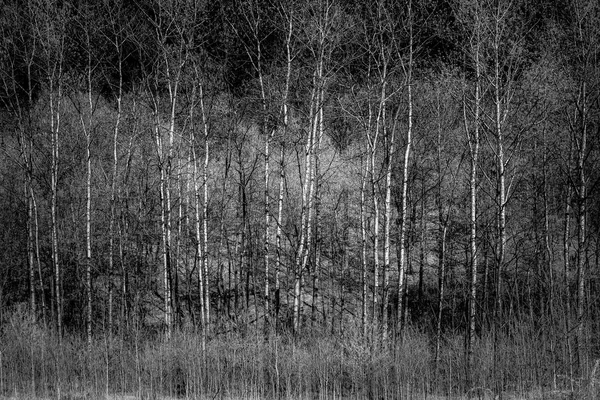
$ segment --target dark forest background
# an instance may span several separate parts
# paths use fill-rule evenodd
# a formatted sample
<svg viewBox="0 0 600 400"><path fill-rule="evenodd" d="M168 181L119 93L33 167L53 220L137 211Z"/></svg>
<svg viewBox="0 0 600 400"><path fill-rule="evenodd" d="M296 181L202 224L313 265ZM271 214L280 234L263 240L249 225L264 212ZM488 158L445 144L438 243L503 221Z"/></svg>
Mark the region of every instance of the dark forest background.
<svg viewBox="0 0 600 400"><path fill-rule="evenodd" d="M90 344L98 337L130 337L133 332L197 332L203 344L222 335L261 332L267 336L355 335L388 344L401 343L408 330L427 336L433 370L438 371L449 338L461 337L467 386L474 385L478 343L489 336L495 365L501 342L525 326L528 338L544 343L548 360L539 382L576 381L594 373L599 350L599 260L600 6L596 0L428 0L420 1L256 0L0 1L0 319L6 326L16 313L26 313L58 339L73 334Z"/></svg>

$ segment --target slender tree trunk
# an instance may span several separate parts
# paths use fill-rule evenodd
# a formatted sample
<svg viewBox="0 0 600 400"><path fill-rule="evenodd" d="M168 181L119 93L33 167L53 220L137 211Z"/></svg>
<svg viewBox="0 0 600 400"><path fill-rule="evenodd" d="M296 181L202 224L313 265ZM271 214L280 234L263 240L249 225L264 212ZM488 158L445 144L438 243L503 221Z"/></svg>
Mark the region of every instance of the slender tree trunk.
<svg viewBox="0 0 600 400"><path fill-rule="evenodd" d="M163 279L163 296L164 318L166 328L167 337L170 337L171 331L171 308L169 280L170 253L170 246L168 230L169 225L168 218L169 209L167 205L169 202L167 199L168 185L168 181L165 163L166 163L161 128L158 115L155 127L155 138L158 151L158 160L160 172L160 191L161 213L161 236L162 246L161 251L162 255Z"/></svg>
<svg viewBox="0 0 600 400"><path fill-rule="evenodd" d="M311 108L309 120L311 125L309 131L309 135L306 141L304 154L305 156L304 177L304 181L302 185L302 203L301 216L300 239L295 259L295 266L296 270L295 274L294 293L293 326L295 334L299 334L300 320L301 294L301 284L304 264L303 260L304 256L308 233L310 204L309 203L312 189L309 189L309 184L314 183L312 176L312 161L318 115L318 111L317 104L319 95L317 87L316 71L313 77L313 93L311 97Z"/></svg>
<svg viewBox="0 0 600 400"><path fill-rule="evenodd" d="M366 177L368 174L368 165L366 168L366 172L362 164L364 164L361 158L361 175L360 208L361 242L361 246L362 278L361 282L362 290L361 313L361 323L363 336L366 337L367 333L367 305L368 301L367 294L367 272L368 268L367 255L367 244L366 221L366 212L365 208L366 204L365 196L366 188Z"/></svg>
<svg viewBox="0 0 600 400"><path fill-rule="evenodd" d="M549 280L548 284L549 288L549 297L548 302L550 315L553 322L554 311L554 273L552 268L553 262L553 254L551 246L549 219L549 204L547 161L547 149L545 136L546 132L544 130L543 134L542 165L542 182L544 222L544 250L545 254L544 258L545 264L545 268L547 272ZM555 326L555 324L553 323L550 325Z"/></svg>
<svg viewBox="0 0 600 400"><path fill-rule="evenodd" d="M369 170L370 174L370 186L373 205L373 218L374 222L373 235L373 258L374 262L373 279L373 283L372 328L376 330L379 328L380 314L379 302L380 288L380 282L379 243L379 223L380 219L379 206L379 200L377 190L377 180L375 173L376 147L378 132L376 131L370 156L370 166Z"/></svg>
<svg viewBox="0 0 600 400"><path fill-rule="evenodd" d="M320 239L321 235L320 228L320 207L321 203L320 198L320 186L321 188L320 175L319 150L324 130L323 117L323 108L321 103L319 114L319 135L315 150L314 169L315 181L314 220L314 242L313 246L314 250L314 262L312 278L313 278L312 287L312 297L311 324L314 324L315 314L316 313L319 294L319 278L321 262L321 246Z"/></svg>
<svg viewBox="0 0 600 400"><path fill-rule="evenodd" d="M270 228L270 203L269 186L270 178L269 173L270 153L270 142L272 138L273 132L266 134L267 122L265 116L264 126L263 128L265 136L264 173L264 195L265 207L264 211L265 225L264 252L264 269L265 273L264 290L264 297L265 333L268 329L269 323L271 299L269 282L270 278L270 260L269 245L271 233ZM263 94L263 110L266 116L266 102L261 75L261 90Z"/></svg>
<svg viewBox="0 0 600 400"><path fill-rule="evenodd" d="M57 208L58 194L59 145L59 139L62 98L62 85L59 81L57 89L54 88L54 77L51 77L50 94L51 134L51 146L52 150L51 163L51 231L52 253L52 261L54 272L54 291L56 324L59 340L62 336L62 309L61 284L61 272L59 260L58 239L58 212ZM62 70L62 60L59 69Z"/></svg>
<svg viewBox="0 0 600 400"><path fill-rule="evenodd" d="M53 274L52 294L53 304L53 318L57 328L59 346L62 342L63 324L62 276L59 246L59 212L58 208L59 192L60 141L62 130L62 112L63 92L65 81L64 77L66 28L69 18L66 11L67 6L58 3L46 2L30 2L31 10L35 15L32 36L33 42L38 43L41 50L40 57L42 64L39 69L45 72L45 82L47 86L48 100L48 111L50 123L50 211L50 224L51 262Z"/></svg>
<svg viewBox="0 0 600 400"><path fill-rule="evenodd" d="M552 355L556 352L558 333L559 332L556 319L555 308L555 274L553 270L554 257L551 245L549 215L549 204L547 160L546 130L542 131L542 185L544 224L544 266L548 279L548 311L550 319L551 330L550 343L550 348ZM552 366L552 388L554 391L557 387L557 360L553 357Z"/></svg>
<svg viewBox="0 0 600 400"><path fill-rule="evenodd" d="M435 367L436 375L439 371L441 359L442 331L443 324L442 324L445 289L445 285L446 247L447 227L443 216L442 215L443 210L439 210L439 215L437 216L442 218L438 230L439 239L438 240L438 290L436 336ZM440 204L439 209L443 208Z"/></svg>
<svg viewBox="0 0 600 400"><path fill-rule="evenodd" d="M471 268L469 282L470 286L469 299L469 315L467 349L467 356L468 362L467 369L470 375L474 362L473 344L475 340L476 322L476 306L477 284L478 257L477 248L477 172L479 149L479 108L476 104L475 128L474 126L473 140L471 144L471 157L470 196L470 244ZM479 103L479 83L477 83L476 94L476 103ZM466 380L470 382L470 376Z"/></svg>
<svg viewBox="0 0 600 400"><path fill-rule="evenodd" d="M412 83L413 51L413 43L412 0L408 2L409 56L408 64L405 68L406 72L407 98L407 125L406 142L403 162L402 181L401 206L399 212L399 240L397 245L400 249L398 263L398 285L397 289L398 297L397 322L397 334L401 334L403 327L403 317L406 305L402 300L404 296L407 254L406 232L408 223L407 219L408 213L408 186L409 164L412 144L413 114Z"/></svg>
<svg viewBox="0 0 600 400"><path fill-rule="evenodd" d="M186 265L187 257L187 253L185 249L185 242L182 246L182 232L185 227L185 223L184 210L185 203L184 198L184 184L181 180L182 172L182 158L178 156L177 160L176 173L177 179L176 183L177 193L177 211L175 243L174 258L174 263L171 276L172 298L173 321L176 327L180 327L182 321L179 290L180 274L180 264ZM182 252L182 247L184 248Z"/></svg>
<svg viewBox="0 0 600 400"><path fill-rule="evenodd" d="M203 213L202 217L203 223L203 252L202 263L204 282L204 301L205 321L208 326L210 323L210 293L208 271L209 271L208 264L208 193L209 195L208 184L209 146L209 128L204 101L204 94L201 86L200 98L202 118L204 137L204 158L202 175L203 189Z"/></svg>
<svg viewBox="0 0 600 400"><path fill-rule="evenodd" d="M435 376L437 377L440 369L442 337L442 324L445 288L446 245L447 229L447 224L450 212L449 207L445 216L444 211L444 206L447 202L443 195L444 191L442 187L444 180L444 176L442 166L442 135L440 93L438 92L436 101L437 133L437 172L438 178L437 182L436 201L438 208L438 288L437 311L436 336L435 365Z"/></svg>
<svg viewBox="0 0 600 400"><path fill-rule="evenodd" d="M471 267L469 279L470 288L469 292L468 325L468 329L466 345L467 361L467 386L471 385L472 370L474 363L474 356L473 347L475 339L476 327L476 306L477 284L478 257L477 234L477 197L478 181L477 176L480 140L481 85L480 38L481 29L480 24L480 10L478 9L475 16L475 42L472 48L476 72L474 107L474 119L472 133L469 127L466 108L466 103L464 106L464 122L468 137L471 158L470 181L470 247Z"/></svg>
<svg viewBox="0 0 600 400"><path fill-rule="evenodd" d="M194 214L195 253L195 259L194 264L197 268L198 280L198 286L200 310L200 323L204 339L206 332L206 317L204 297L204 271L202 267L203 253L201 229L202 220L201 205L201 194L198 182L200 178L198 163L199 163L195 145L196 141L195 129L192 126L191 133L190 144L191 150L193 170L192 178L194 194ZM196 100L196 86L193 93L193 104ZM190 119L194 113L193 106L190 110ZM200 96L202 96L202 84L199 84L200 90ZM203 339L202 343L204 347L205 342Z"/></svg>
<svg viewBox="0 0 600 400"><path fill-rule="evenodd" d="M112 279L115 268L115 230L114 228L116 216L116 191L118 167L118 148L119 132L122 113L122 93L123 81L120 57L120 50L117 44L116 45L119 56L118 68L119 74L119 84L117 98L117 114L113 131L113 157L111 183L110 206L109 233L109 280L108 305L108 327L109 335L113 330L113 288Z"/></svg>
<svg viewBox="0 0 600 400"><path fill-rule="evenodd" d="M571 251L571 222L572 208L571 204L573 196L572 187L570 180L572 166L571 165L573 157L573 144L571 140L568 158L567 174L565 184L567 193L564 198L565 202L565 210L563 232L563 284L565 304L564 317L566 343L569 360L569 376L572 380L574 376L573 363L574 356L573 351L571 337L571 326L570 322L571 316L571 298L569 277L571 266L570 267Z"/></svg>
<svg viewBox="0 0 600 400"><path fill-rule="evenodd" d="M52 167L51 184L52 190L51 207L52 241L52 257L54 269L55 287L55 297L56 317L57 329L60 338L62 335L62 303L60 287L61 279L61 275L58 252L58 231L57 208L58 186L58 126L57 131L53 131L52 145L53 149L52 160Z"/></svg>
<svg viewBox="0 0 600 400"><path fill-rule="evenodd" d="M423 180L421 188L421 200L420 225L421 231L419 247L419 272L418 295L418 302L421 303L423 298L423 294L425 260L425 252L427 236L426 233L427 229L425 215L426 209L425 204L426 202L425 183Z"/></svg>
<svg viewBox="0 0 600 400"><path fill-rule="evenodd" d="M365 132L368 145L368 158L366 163L365 174L362 178L361 189L361 200L363 209L361 230L363 235L363 268L366 273L368 267L366 238L368 229L365 212L366 206L365 200L366 194L366 180L368 175L369 185L373 207L373 222L374 226L373 235L373 275L372 279L373 285L371 311L371 322L372 334L377 328L378 323L379 269L379 207L375 171L376 152L378 144L379 132L379 128L378 124L373 131L373 112L371 103L369 100L368 109L368 117ZM376 117L376 121L380 120L379 111ZM368 287L366 283L363 283L364 290ZM365 292L364 298L366 302L367 297ZM381 103L379 109L381 111ZM363 170L361 168L361 175Z"/></svg>
<svg viewBox="0 0 600 400"><path fill-rule="evenodd" d="M29 277L29 293L30 309L31 315L37 315L36 292L35 267L35 251L37 244L35 234L35 230L37 227L37 220L34 214L34 207L35 201L33 189L32 165L32 161L33 142L27 140L25 134L25 128L23 125L23 117L19 114L19 140L21 156L23 160L23 164L25 171L25 180L23 188L25 197L27 202L27 219L26 223L27 233L27 258ZM31 94L29 97L31 102ZM42 292L42 300L43 298L43 290Z"/></svg>
<svg viewBox="0 0 600 400"><path fill-rule="evenodd" d="M314 249L314 263L312 273L312 290L311 313L311 327L313 327L315 323L316 313L318 309L319 289L319 279L321 259L320 242L319 214L320 202L318 197L319 195L319 184L316 184L315 195L316 199L315 204L315 212L314 241L313 247ZM315 167L318 175L318 159L315 159L316 164Z"/></svg>
<svg viewBox="0 0 600 400"><path fill-rule="evenodd" d="M92 142L94 106L93 101L92 84L93 78L92 73L94 66L92 60L92 49L90 39L90 28L86 26L83 33L86 41L85 46L85 50L87 54L87 61L85 73L85 91L87 104L74 104L79 113L79 119L83 133L85 137L85 162L86 166L85 191L85 276L86 298L86 334L88 350L91 350L92 340L92 318L93 314L92 273L92 258L91 203L91 193L92 169L91 147ZM84 23L87 18L86 14L79 17L84 19ZM112 283L109 280L109 287Z"/></svg>
<svg viewBox="0 0 600 400"><path fill-rule="evenodd" d="M129 227L128 221L126 215L130 212L129 200L130 196L129 181L133 156L133 144L138 127L136 119L127 146L127 151L125 159L124 177L122 185L124 191L123 204L117 220L117 226L119 233L119 241L118 246L120 266L122 277L120 290L121 298L121 317L126 329L130 327L131 321L130 317L132 308L135 318L139 317L137 305L137 293L132 307L130 293L130 283L129 279L130 273L130 269L125 259L125 250L130 242ZM134 99L131 112L133 116L137 116L137 103ZM132 323L137 323L137 320Z"/></svg>
<svg viewBox="0 0 600 400"><path fill-rule="evenodd" d="M35 276L35 260L34 251L35 241L34 243L33 201L30 195L31 182L28 175L24 187L24 194L27 200L27 257L29 277L29 291L30 309L31 315L36 315L37 311L36 303ZM30 169L27 165L26 169Z"/></svg>
<svg viewBox="0 0 600 400"><path fill-rule="evenodd" d="M497 15L495 21L495 30L494 51L495 59L494 63L495 67L494 76L495 116L496 146L497 190L497 220L498 238L496 254L497 259L496 284L496 303L494 315L494 320L500 323L502 309L502 274L504 266L506 241L506 199L505 176L504 136L503 125L503 115L505 110L502 109L501 81L501 63L499 50L501 38L501 29L500 25L502 16Z"/></svg>
<svg viewBox="0 0 600 400"><path fill-rule="evenodd" d="M340 283L341 306L340 319L340 329L342 329L344 304L344 278L350 269L350 256L351 252L350 233L349 197L350 195L348 188L344 188L343 191L344 211L343 234L343 252L342 267ZM323 304L323 309L325 308Z"/></svg>
<svg viewBox="0 0 600 400"><path fill-rule="evenodd" d="M292 67L292 52L291 45L293 30L293 19L289 15L286 42L286 77L284 93L282 101L283 136L280 142L279 169L279 178L278 199L276 229L276 253L275 292L274 301L276 325L276 332L278 329L281 298L280 275L283 269L282 258L282 245L281 241L282 233L283 211L284 190L285 178L285 143L287 138L289 119L288 106Z"/></svg>
<svg viewBox="0 0 600 400"><path fill-rule="evenodd" d="M391 262L390 254L391 248L391 236L392 210L392 174L395 150L395 138L396 124L394 123L388 138L388 131L384 129L384 139L386 143L387 150L386 171L384 225L384 255L383 278L383 284L382 319L382 323L384 331L384 338L387 338L387 332L389 328L388 315L388 310L390 290L389 285L389 273ZM386 125L385 110L384 106L383 113L383 124Z"/></svg>
<svg viewBox="0 0 600 400"><path fill-rule="evenodd" d="M47 310L45 296L45 287L43 279L41 263L40 249L39 232L39 223L37 202L36 200L35 193L32 186L30 186L30 196L32 203L33 218L34 238L35 254L38 278L40 287L41 299L42 315L42 319L45 327L49 326L48 325L46 311Z"/></svg>
<svg viewBox="0 0 600 400"><path fill-rule="evenodd" d="M166 237L165 280L165 318L167 326L167 333L170 337L173 327L173 312L174 314L173 299L174 290L173 283L173 274L177 272L178 260L173 258L173 231L172 200L172 191L171 187L173 178L173 150L174 144L175 124L178 90L179 80L179 76L175 76L174 82L170 82L169 86L170 106L170 117L168 135L168 142L164 188L165 201Z"/></svg>
<svg viewBox="0 0 600 400"><path fill-rule="evenodd" d="M387 153L386 174L386 194L384 208L384 265L380 266L379 253L380 249L379 240L380 220L378 186L375 171L377 144L380 132L386 143L390 141L393 148L393 138L387 138L386 115L386 110L387 66L384 60L383 70L381 77L381 88L375 127L375 132L371 147L370 169L371 187L371 191L374 213L373 251L374 265L373 319L374 328L377 329L380 321L385 336L386 330L387 319L384 315L386 306L387 292L386 282L387 278L386 268L389 262L389 253L391 206L391 152ZM378 305L380 293L380 285L384 286L381 292L381 309ZM383 273L382 282L379 281L381 272Z"/></svg>
<svg viewBox="0 0 600 400"><path fill-rule="evenodd" d="M314 164L308 172L310 176L310 180L308 192L308 205L307 209L305 249L302 258L301 271L307 271L308 260L311 248L310 244L312 240L314 227L318 227L318 222L315 217L315 209L316 197L315 192L318 185L318 154L324 130L323 115L323 103L324 91L322 77L322 64L319 70L319 86L317 90L317 97L315 105L316 109L312 143L310 155ZM300 303L298 307L302 307Z"/></svg>
<svg viewBox="0 0 600 400"><path fill-rule="evenodd" d="M91 230L91 158L90 149L91 143L88 135L86 147L86 157L87 161L86 172L87 177L86 178L86 276L87 298L87 337L88 345L91 346L92 330L92 280L91 276L92 270L92 253Z"/></svg>
<svg viewBox="0 0 600 400"><path fill-rule="evenodd" d="M577 144L577 159L578 187L577 192L578 196L577 233L578 246L577 253L577 348L580 375L587 376L588 369L587 352L587 322L585 313L586 261L587 247L586 226L586 185L585 162L587 150L587 87L585 82L581 84L580 95L580 103L579 107L581 114L580 120L581 128L580 137Z"/></svg>
<svg viewBox="0 0 600 400"><path fill-rule="evenodd" d="M87 340L89 349L91 350L92 338L92 316L93 312L92 307L92 253L91 220L91 181L92 177L91 158L91 143L93 107L92 94L91 57L91 53L88 51L88 69L87 74L88 94L88 108L89 118L87 128L83 120L83 115L81 120L86 138L86 215L85 219L86 229L86 277L87 299ZM87 40L88 49L91 49L88 35Z"/></svg>
<svg viewBox="0 0 600 400"><path fill-rule="evenodd" d="M283 269L282 256L282 244L281 240L282 236L283 208L284 193L285 173L285 142L282 140L280 144L279 167L279 181L277 214L276 229L276 259L274 307L276 324L276 331L278 331L281 300L281 292L280 275ZM285 106L284 117L284 132L287 131L287 106Z"/></svg>

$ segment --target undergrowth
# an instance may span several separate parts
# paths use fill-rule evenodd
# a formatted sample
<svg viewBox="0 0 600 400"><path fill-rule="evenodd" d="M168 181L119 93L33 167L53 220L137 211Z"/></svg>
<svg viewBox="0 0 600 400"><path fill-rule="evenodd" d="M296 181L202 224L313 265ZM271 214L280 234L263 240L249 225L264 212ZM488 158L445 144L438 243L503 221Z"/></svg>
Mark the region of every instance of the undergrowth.
<svg viewBox="0 0 600 400"><path fill-rule="evenodd" d="M436 370L433 338L415 328L407 328L401 338L385 341L378 334L365 338L352 329L338 336L314 332L297 337L286 334L265 336L261 331L244 334L214 335L203 344L201 335L193 331L177 331L168 339L164 336L148 337L137 331L128 338L103 336L95 338L90 345L78 335L64 335L60 341L56 335L25 314L15 313L2 328L0 342L0 396L51 398L94 398L124 394L143 399L163 396L189 398L322 399L338 398L359 399L392 399L460 396L471 393L541 393L542 398L551 398L548 393L577 393L577 398L593 398L597 395L595 378L568 380L560 378L568 375L568 361L563 359L560 352L550 352L548 332L541 328L521 324L512 326L495 337L485 334L479 337L474 350L475 364L470 385L465 384L465 364L463 336L459 333L445 334L439 363Z"/></svg>

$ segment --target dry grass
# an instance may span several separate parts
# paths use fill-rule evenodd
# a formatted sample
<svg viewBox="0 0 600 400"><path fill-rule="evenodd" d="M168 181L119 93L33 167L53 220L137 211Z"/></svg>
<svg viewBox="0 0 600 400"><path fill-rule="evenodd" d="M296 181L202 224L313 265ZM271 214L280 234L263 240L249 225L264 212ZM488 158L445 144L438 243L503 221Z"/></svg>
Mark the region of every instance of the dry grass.
<svg viewBox="0 0 600 400"><path fill-rule="evenodd" d="M565 384L553 388L553 382L560 382L554 374L564 374L568 369L558 351L552 354L548 351L546 334L537 327L514 325L494 342L490 335L482 335L476 344L475 355L476 364L471 388L465 387L463 337L458 334L447 334L442 352L439 368L435 370L431 337L417 330L408 329L402 339L393 344L384 342L377 338L364 338L350 329L341 337L315 333L298 338L282 335L265 337L257 332L244 335L217 336L206 342L206 351L202 351L201 336L191 332L177 332L168 340L161 336L151 338L135 335L129 340L112 339L97 337L90 349L80 337L66 336L60 344L56 337L25 315L14 315L0 336L0 348L2 359L0 374L0 395L2 399L53 399L82 400L93 399L146 400L179 398L210 400L259 399L348 399L400 400L405 399L457 400L470 399L539 400L596 399L597 378L578 379L573 390Z"/></svg>

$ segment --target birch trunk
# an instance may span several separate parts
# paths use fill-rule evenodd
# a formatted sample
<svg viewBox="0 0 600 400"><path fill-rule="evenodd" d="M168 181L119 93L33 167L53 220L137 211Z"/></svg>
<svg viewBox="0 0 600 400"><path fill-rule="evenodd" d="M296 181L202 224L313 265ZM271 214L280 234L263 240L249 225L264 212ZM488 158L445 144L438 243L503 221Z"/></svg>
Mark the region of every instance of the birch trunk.
<svg viewBox="0 0 600 400"><path fill-rule="evenodd" d="M202 263L204 282L204 301L205 321L208 326L210 323L210 295L208 275L208 193L209 195L208 184L209 146L209 129L207 115L204 100L204 94L202 89L200 96L202 119L204 138L204 158L202 175L203 189L203 210L202 214L203 226L203 252Z"/></svg>
<svg viewBox="0 0 600 400"><path fill-rule="evenodd" d="M504 16L502 15L496 15L495 22L494 55L494 86L496 149L497 189L497 222L498 238L496 254L497 259L496 284L496 304L494 314L494 319L499 322L502 312L502 275L505 259L506 235L506 202L505 169L504 140L503 121L506 115L506 111L502 107L502 102L503 104L500 71L502 61L500 59L501 29L500 25ZM500 13L499 7L497 12Z"/></svg>
<svg viewBox="0 0 600 400"><path fill-rule="evenodd" d="M88 110L88 119L87 125L80 111L80 121L85 135L86 143L85 153L86 165L86 195L85 222L86 274L87 310L86 329L88 349L91 350L92 338L92 280L91 276L92 268L92 249L91 226L91 181L92 177L91 160L91 139L93 119L93 112L94 108L92 96L92 70L91 47L89 35L89 31L86 30L86 42L88 53L88 62L86 75Z"/></svg>
<svg viewBox="0 0 600 400"><path fill-rule="evenodd" d="M29 176L27 176L24 188L24 194L27 200L27 258L29 277L29 289L30 311L32 315L36 315L37 311L36 300L36 292L35 288L36 284L35 277L35 261L34 248L35 244L34 239L34 224L33 205L33 201L30 195L31 189L31 181ZM29 169L28 164L25 168ZM29 175L28 171L26 175Z"/></svg>
<svg viewBox="0 0 600 400"><path fill-rule="evenodd" d="M470 251L471 261L469 282L470 286L469 297L467 352L467 370L469 374L472 368L474 361L473 345L475 340L476 320L476 305L477 283L478 257L477 234L477 192L478 182L477 175L480 141L479 143L480 97L479 68L478 52L477 54L477 68L477 77L475 99L475 113L473 134L469 143L471 154L470 189ZM470 376L466 379L470 380Z"/></svg>
<svg viewBox="0 0 600 400"><path fill-rule="evenodd" d="M117 113L115 123L113 130L112 172L111 181L110 204L109 235L109 281L108 306L108 328L110 334L113 330L113 291L112 278L115 268L115 244L114 240L115 232L114 228L116 216L116 191L118 167L118 145L120 125L122 114L123 75L122 71L121 52L116 38L114 44L119 57L118 66L119 81L118 92L116 100L117 102Z"/></svg>
<svg viewBox="0 0 600 400"><path fill-rule="evenodd" d="M366 204L365 194L366 190L366 178L368 174L368 165L366 171L362 165L363 161L361 158L361 168L360 172L361 176L360 207L360 225L361 232L362 278L361 282L362 290L361 315L361 322L363 337L366 337L367 333L367 305L368 301L367 296L367 272L368 268L367 255L367 244L366 221L366 212L365 208Z"/></svg>
<svg viewBox="0 0 600 400"><path fill-rule="evenodd" d="M58 237L58 213L57 209L58 193L59 149L62 97L62 61L63 52L61 47L58 63L50 66L49 87L49 94L51 145L52 152L51 157L51 232L52 254L52 262L54 273L54 287L55 309L56 324L59 340L62 336L63 326L61 286L61 270L59 260ZM60 46L64 45L63 38ZM52 42L49 38L47 42Z"/></svg>
<svg viewBox="0 0 600 400"><path fill-rule="evenodd" d="M375 165L378 131L377 129L371 150L370 165L370 182L371 194L373 205L373 217L374 221L373 240L373 258L374 262L373 283L373 297L372 320L372 328L376 330L379 328L380 315L379 303L380 288L379 276L380 274L379 263L379 201L377 191L377 179L375 176Z"/></svg>
<svg viewBox="0 0 600 400"><path fill-rule="evenodd" d="M398 263L398 284L397 288L398 304L396 321L397 325L397 334L401 333L403 328L403 317L406 305L403 301L405 284L407 244L405 239L408 221L407 220L408 213L407 206L409 163L412 143L413 115L412 84L413 50L412 1L409 1L408 5L409 43L409 56L408 65L404 66L406 75L407 95L407 122L406 145L403 159L401 205L399 212L399 221L400 223L398 237L399 235L398 245L400 249Z"/></svg>
<svg viewBox="0 0 600 400"><path fill-rule="evenodd" d="M565 179L566 190L567 192L564 198L565 202L565 210L563 230L563 283L565 306L564 314L563 318L565 326L565 335L569 361L569 376L572 380L574 376L573 363L574 356L571 341L571 326L570 322L571 314L571 297L569 280L569 276L571 267L570 263L571 255L571 224L572 208L571 203L573 199L573 194L571 180L571 175L573 155L573 144L571 139L569 151L568 160L567 171Z"/></svg>
<svg viewBox="0 0 600 400"><path fill-rule="evenodd" d="M304 177L302 185L302 203L301 216L300 239L295 259L295 271L294 294L293 324L294 332L298 335L300 324L301 288L304 261L305 245L307 241L307 236L309 213L309 201L311 189L309 189L309 185L312 181L312 158L315 132L316 128L318 111L315 105L318 94L316 84L316 71L313 75L313 92L311 98L311 104L309 121L311 125L309 129L309 135L306 141L304 152L305 163L304 170Z"/></svg>
<svg viewBox="0 0 600 400"><path fill-rule="evenodd" d="M436 377L439 372L441 357L442 331L442 323L445 289L445 274L446 244L447 230L446 219L443 214L443 210L441 190L438 190L438 216L439 220L438 235L438 292L437 311L436 334L435 365L435 371Z"/></svg>
<svg viewBox="0 0 600 400"><path fill-rule="evenodd" d="M390 138L384 130L384 138L388 146L387 150L386 173L384 213L384 250L383 281L382 321L385 337L387 337L388 323L389 284L389 272L391 261L390 255L391 247L391 232L392 210L392 200L391 196L392 186L392 166L394 161L393 157L395 152L395 125L391 131ZM385 108L383 122L385 125Z"/></svg>
<svg viewBox="0 0 600 400"><path fill-rule="evenodd" d="M282 244L281 242L282 232L283 207L285 176L285 143L289 124L288 101L292 67L292 60L291 43L293 31L293 20L290 15L288 18L288 27L286 41L286 77L284 93L282 104L283 130L283 136L280 142L279 169L279 178L278 199L276 229L276 260L275 283L275 296L274 301L276 325L276 331L279 323L280 299L280 275L283 268L282 259Z"/></svg>
<svg viewBox="0 0 600 400"><path fill-rule="evenodd" d="M474 119L472 133L470 129L467 116L466 103L464 106L464 123L467 134L471 159L470 180L470 236L469 240L471 261L469 281L470 286L468 308L468 329L466 345L467 361L467 384L470 384L474 358L473 345L475 340L476 324L476 306L477 284L478 257L477 234L477 197L478 181L477 176L480 141L481 86L481 69L480 52L481 40L480 9L475 10L475 18L474 25L475 35L473 47L470 50L474 59L476 73L474 107Z"/></svg>
<svg viewBox="0 0 600 400"><path fill-rule="evenodd" d="M588 363L587 358L587 324L585 312L586 276L586 248L587 244L586 231L586 194L587 190L586 185L585 162L587 150L587 85L583 81L580 91L580 103L578 107L581 113L580 118L581 130L579 139L577 142L577 182L578 186L577 191L578 210L577 219L577 317L578 324L577 329L577 350L578 354L579 370L582 376L587 376Z"/></svg>

